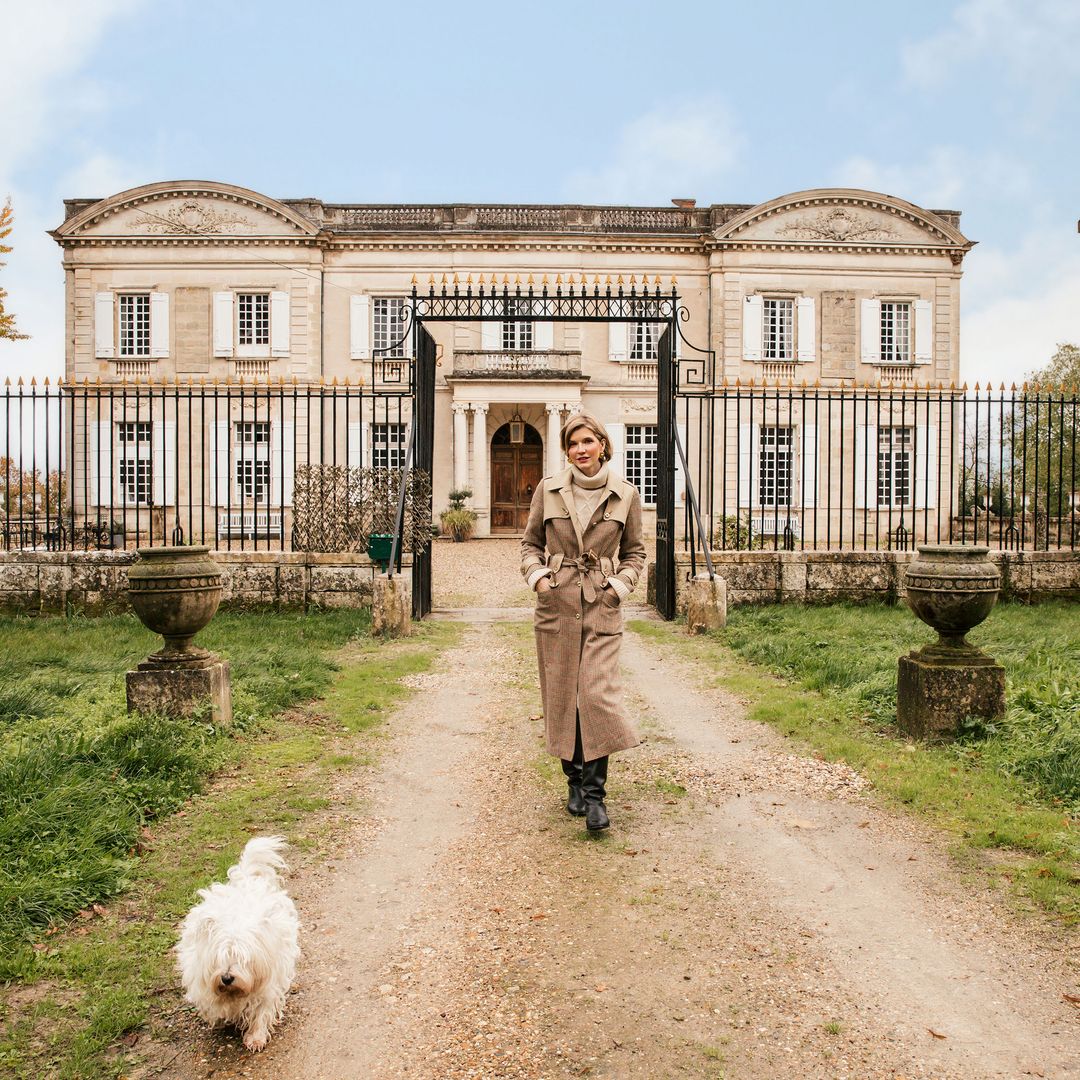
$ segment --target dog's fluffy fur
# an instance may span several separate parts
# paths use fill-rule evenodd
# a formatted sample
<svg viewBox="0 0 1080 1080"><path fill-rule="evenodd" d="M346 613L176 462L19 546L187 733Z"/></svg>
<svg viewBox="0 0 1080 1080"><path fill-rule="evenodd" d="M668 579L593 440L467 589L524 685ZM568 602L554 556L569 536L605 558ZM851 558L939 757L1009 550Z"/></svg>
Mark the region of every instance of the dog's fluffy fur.
<svg viewBox="0 0 1080 1080"><path fill-rule="evenodd" d="M232 1024L242 1032L244 1045L253 1052L264 1048L275 1023L280 1019L300 953L298 939L300 926L295 906L279 882L278 871L286 867L279 850L286 844L282 837L257 837L248 842L238 863L228 870L228 880L198 891L202 900L185 918L177 947L178 965L187 999L209 1025Z"/></svg>

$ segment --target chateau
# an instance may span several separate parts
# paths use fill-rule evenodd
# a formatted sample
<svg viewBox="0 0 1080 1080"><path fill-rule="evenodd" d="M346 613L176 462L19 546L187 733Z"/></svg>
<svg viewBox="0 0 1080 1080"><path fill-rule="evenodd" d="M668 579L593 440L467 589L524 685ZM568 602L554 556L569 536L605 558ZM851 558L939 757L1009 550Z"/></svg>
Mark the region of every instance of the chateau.
<svg viewBox="0 0 1080 1080"><path fill-rule="evenodd" d="M130 386L133 401L147 385L364 386L371 392L318 437L321 458L349 464L401 464L411 399L375 396L408 386L407 304L413 284L503 282L642 282L677 291L686 313L676 347L680 355L713 355L712 382L841 388L938 384L957 380L960 285L963 258L973 245L960 231L957 211L924 209L892 196L859 190L823 189L784 195L756 205L697 205L687 199L666 207L543 205L370 205L273 198L221 182L160 182L98 199L68 199L65 220L52 234L62 247L66 284L66 382ZM556 323L507 319L502 322L431 324L437 347L434 497L436 514L453 488L470 487L480 535L520 531L535 482L561 464L556 435L568 412L585 408L606 424L615 443L616 464L649 500L655 497L657 331L654 323ZM87 421L90 506L168 506L173 499L210 503L213 521L244 501L289 509L293 471L311 452L314 418L297 409L289 418L252 413L241 392L222 413L148 411L137 417L102 411ZM809 505L791 475L824 472L832 449L798 421L783 427L764 420L727 464L738 486L740 469L787 479L786 498ZM928 446L926 433L902 427L889 430L890 462L894 439ZM183 463L191 459L211 464L208 482ZM749 506L764 499L764 485L744 488Z"/></svg>

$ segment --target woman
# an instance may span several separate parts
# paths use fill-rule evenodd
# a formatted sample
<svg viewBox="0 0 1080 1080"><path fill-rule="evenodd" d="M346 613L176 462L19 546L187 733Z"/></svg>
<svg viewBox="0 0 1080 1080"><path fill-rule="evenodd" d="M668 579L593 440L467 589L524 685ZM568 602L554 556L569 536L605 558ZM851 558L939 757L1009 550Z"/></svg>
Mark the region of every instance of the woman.
<svg viewBox="0 0 1080 1080"><path fill-rule="evenodd" d="M534 493L522 545L522 573L537 593L535 629L548 752L560 758L568 783L567 812L584 818L591 833L609 828L604 798L609 754L637 745L640 738L622 714L619 699L619 654L623 624L622 604L636 585L645 564L639 493L610 468L611 441L602 423L583 412L571 417L561 430L561 446L569 460L569 468L543 480Z"/></svg>

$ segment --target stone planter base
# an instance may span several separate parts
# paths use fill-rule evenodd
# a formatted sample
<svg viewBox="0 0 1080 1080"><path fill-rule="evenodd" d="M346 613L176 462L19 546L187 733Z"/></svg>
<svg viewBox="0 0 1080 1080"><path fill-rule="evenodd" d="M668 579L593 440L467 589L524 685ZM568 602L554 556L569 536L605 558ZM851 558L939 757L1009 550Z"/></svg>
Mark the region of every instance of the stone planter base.
<svg viewBox="0 0 1080 1080"><path fill-rule="evenodd" d="M921 739L941 740L956 737L961 721L970 716L992 719L1003 715L1005 710L1005 670L994 659L974 647L950 648L934 644L912 652L898 661L897 720L899 727L908 734Z"/></svg>
<svg viewBox="0 0 1080 1080"><path fill-rule="evenodd" d="M726 583L722 577L716 576L711 580L706 572L701 572L687 584L687 628L690 635L699 634L725 627L727 619L727 590Z"/></svg>
<svg viewBox="0 0 1080 1080"><path fill-rule="evenodd" d="M128 712L160 713L175 717L188 717L197 713L210 703L212 722L216 725L230 726L232 720L231 699L231 681L229 663L210 654L203 663L171 667L145 660L137 670L128 672L126 676Z"/></svg>

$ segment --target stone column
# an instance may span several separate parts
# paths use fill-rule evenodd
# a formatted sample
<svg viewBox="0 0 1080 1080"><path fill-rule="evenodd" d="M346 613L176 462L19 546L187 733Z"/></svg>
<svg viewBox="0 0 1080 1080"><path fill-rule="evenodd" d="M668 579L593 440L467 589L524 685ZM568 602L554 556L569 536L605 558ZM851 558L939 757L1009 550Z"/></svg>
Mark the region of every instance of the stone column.
<svg viewBox="0 0 1080 1080"><path fill-rule="evenodd" d="M473 492L472 504L480 516L478 523L478 535L490 535L490 488L488 474L488 444L486 419L489 407L487 403L473 404L473 463L471 488Z"/></svg>
<svg viewBox="0 0 1080 1080"><path fill-rule="evenodd" d="M460 490L468 487L468 418L466 412L467 405L463 402L452 402L453 416L453 463L454 489Z"/></svg>
<svg viewBox="0 0 1080 1080"><path fill-rule="evenodd" d="M560 444L561 418L562 406L558 404L547 404L546 408L547 416L546 475L552 475L559 471L562 454Z"/></svg>

